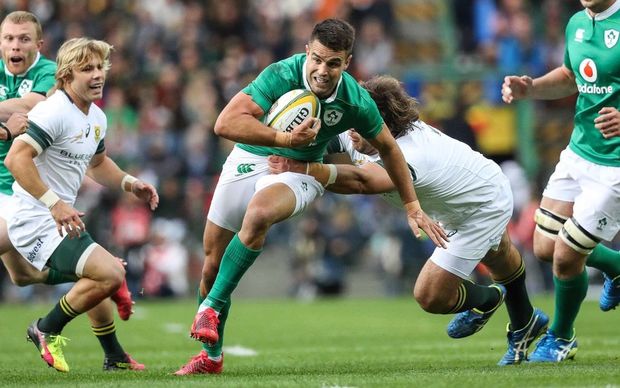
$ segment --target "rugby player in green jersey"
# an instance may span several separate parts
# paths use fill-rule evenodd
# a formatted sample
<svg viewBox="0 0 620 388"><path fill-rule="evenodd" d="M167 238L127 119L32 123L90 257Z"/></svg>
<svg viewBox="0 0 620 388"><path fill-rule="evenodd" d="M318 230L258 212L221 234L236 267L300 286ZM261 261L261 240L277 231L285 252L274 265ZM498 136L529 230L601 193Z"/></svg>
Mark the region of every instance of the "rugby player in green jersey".
<svg viewBox="0 0 620 388"><path fill-rule="evenodd" d="M573 131L567 148L563 151L543 193L543 197L535 216L534 252L541 260L552 261L555 287L555 315L551 326L530 357L530 362L558 362L573 358L577 351L574 323L588 287L588 278L585 265L600 269L605 275L605 282L599 304L603 311L614 309L620 301L620 253L598 243L612 240L620 228L620 105L620 0L580 0L585 9L572 16L567 26L565 35L566 45L563 65L536 79L525 76L506 76L502 88L502 98L507 103L523 98L556 99L578 93Z"/></svg>
<svg viewBox="0 0 620 388"><path fill-rule="evenodd" d="M205 260L199 295L201 303L191 328L191 336L206 344L205 349L175 373L179 375L221 372L223 365L221 348L224 324L230 307L230 296L241 278L261 252L267 233L272 225L302 213L313 200L324 193L324 186L311 176L294 173L269 175L267 159L269 155L281 155L303 161L320 161L330 140L354 126L379 151L387 169L398 190L407 213L408 222L414 234L420 236L419 227L439 246L445 246L445 232L423 212L417 200L409 171L402 154L381 117L376 105L365 90L345 71L350 64L355 32L349 24L341 20L327 19L315 25L304 54L297 54L269 66L252 82L232 99L220 114L215 125L215 133L238 143L225 162L208 215L204 235ZM321 100L321 122L315 118L308 118L289 133L276 131L262 123L261 119L275 101L288 91L299 88L312 90ZM236 167L241 164L253 166L240 170ZM336 178L336 169L327 184Z"/></svg>

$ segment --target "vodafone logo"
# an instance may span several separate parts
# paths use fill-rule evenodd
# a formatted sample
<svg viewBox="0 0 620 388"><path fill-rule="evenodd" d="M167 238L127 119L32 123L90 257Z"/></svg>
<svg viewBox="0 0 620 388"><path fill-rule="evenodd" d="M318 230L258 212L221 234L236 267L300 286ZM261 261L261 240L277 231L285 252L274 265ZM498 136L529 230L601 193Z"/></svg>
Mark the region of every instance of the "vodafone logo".
<svg viewBox="0 0 620 388"><path fill-rule="evenodd" d="M584 80L588 82L595 82L597 78L597 70L595 62L591 58L586 58L580 63L579 67L579 71Z"/></svg>

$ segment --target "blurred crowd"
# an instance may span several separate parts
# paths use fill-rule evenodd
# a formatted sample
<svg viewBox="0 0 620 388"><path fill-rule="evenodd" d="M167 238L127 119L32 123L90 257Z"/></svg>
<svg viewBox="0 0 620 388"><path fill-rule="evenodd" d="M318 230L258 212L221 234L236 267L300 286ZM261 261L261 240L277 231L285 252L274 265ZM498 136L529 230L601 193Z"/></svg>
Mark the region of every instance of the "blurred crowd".
<svg viewBox="0 0 620 388"><path fill-rule="evenodd" d="M519 156L515 133L520 119L513 109L502 106L498 95L503 74L540 75L561 63L563 55L563 29L568 16L580 7L579 2L555 0L446 0L442 1L340 0L7 0L0 2L0 16L19 8L35 13L43 23L44 40L43 55L53 59L62 41L82 35L105 40L114 46L111 69L100 105L108 116L107 152L125 169L157 186L161 199L159 208L153 213L130 196L109 192L89 181L83 186L77 208L86 211L85 222L94 239L126 260L129 285L135 295L146 297L193 295L202 265L202 233L210 198L222 164L233 144L214 135L212 129L220 108L270 63L302 50L316 21L329 17L345 18L357 28L357 40L350 72L360 80L382 72L400 77L423 104L423 119L502 163L514 184L516 202L513 235L532 268L528 275L532 292L549 290L549 269L538 264L531 255L532 215L540 195L540 186L569 138L572 101L562 101L540 107L546 118L535 143L541 145L541 167L534 176L517 162ZM326 195L301 217L275 229L266 244L287 244L290 257L284 258L291 267L290 295L302 298L346 293L347 273L367 267L383 280L387 295L408 293L419 269L432 249L430 243L413 239L402 214L374 197ZM447 61L474 74L447 81L416 76L416 72L397 74L395 69L415 68L423 52L425 61ZM422 23L442 28L431 37L439 42L430 50L411 51L414 43L405 31ZM44 291L33 286L21 291L10 286L2 269L4 298L31 298Z"/></svg>

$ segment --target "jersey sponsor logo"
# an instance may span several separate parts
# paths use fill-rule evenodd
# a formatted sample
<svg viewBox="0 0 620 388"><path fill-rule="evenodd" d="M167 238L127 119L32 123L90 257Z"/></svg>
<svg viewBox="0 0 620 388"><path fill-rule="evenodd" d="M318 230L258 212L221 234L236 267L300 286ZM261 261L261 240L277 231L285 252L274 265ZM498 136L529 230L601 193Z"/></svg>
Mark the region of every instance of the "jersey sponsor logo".
<svg viewBox="0 0 620 388"><path fill-rule="evenodd" d="M343 112L337 110L331 109L327 109L329 110L326 110L323 117L323 121L326 125L331 126L336 125L341 120L343 116Z"/></svg>
<svg viewBox="0 0 620 388"><path fill-rule="evenodd" d="M583 42L583 38L584 36L585 30L581 28L580 28L576 30L575 35L574 41L579 42Z"/></svg>
<svg viewBox="0 0 620 388"><path fill-rule="evenodd" d="M101 137L101 127L97 125L95 125L95 142L98 143L100 141Z"/></svg>
<svg viewBox="0 0 620 388"><path fill-rule="evenodd" d="M31 91L32 90L33 82L32 80L24 79L21 83L18 89L18 93L17 94L21 97L25 95Z"/></svg>
<svg viewBox="0 0 620 388"><path fill-rule="evenodd" d="M593 60L589 58L585 58L579 65L579 71L584 80L588 82L595 82L598 74L596 65Z"/></svg>
<svg viewBox="0 0 620 388"><path fill-rule="evenodd" d="M234 175L237 176L238 176L249 173L254 171L255 165L256 164L251 164L243 163L245 164L241 164L237 165L237 174Z"/></svg>
<svg viewBox="0 0 620 388"><path fill-rule="evenodd" d="M596 64L594 60L590 58L586 58L579 64L579 72L581 76L585 81L593 83L597 80L598 74L597 68ZM613 86L602 86L595 84L578 84L578 89L579 93L584 94L595 94L600 95L605 94L609 94L613 93Z"/></svg>
<svg viewBox="0 0 620 388"><path fill-rule="evenodd" d="M608 29L610 30L605 30L604 34L605 40L605 44L607 48L611 48L615 46L618 41L620 34L617 30L613 29Z"/></svg>

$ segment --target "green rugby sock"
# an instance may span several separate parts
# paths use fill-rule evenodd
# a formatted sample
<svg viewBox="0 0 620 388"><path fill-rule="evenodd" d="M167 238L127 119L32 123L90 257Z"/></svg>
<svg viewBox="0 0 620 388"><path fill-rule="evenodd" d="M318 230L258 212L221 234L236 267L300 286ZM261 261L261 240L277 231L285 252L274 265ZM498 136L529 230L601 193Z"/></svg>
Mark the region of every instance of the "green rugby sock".
<svg viewBox="0 0 620 388"><path fill-rule="evenodd" d="M42 332L56 334L61 333L65 325L81 313L73 309L66 301L66 294L60 298L60 299L56 306L44 317L40 319L37 326Z"/></svg>
<svg viewBox="0 0 620 388"><path fill-rule="evenodd" d="M119 342L116 335L116 331L114 321L106 325L98 327L91 327L92 331L95 335L99 341L104 351L106 357L110 359L117 360L121 360L125 358L125 352Z"/></svg>
<svg viewBox="0 0 620 388"><path fill-rule="evenodd" d="M556 336L565 339L571 339L573 335L573 330L574 322L578 314L582 302L585 298L588 286L588 276L585 270L582 273L568 280L562 280L554 276L553 279L555 287L555 314L553 322L550 329Z"/></svg>
<svg viewBox="0 0 620 388"><path fill-rule="evenodd" d="M500 300L501 300L499 291L496 287L488 286L482 286L474 283L468 280L464 280L459 287L457 292L458 294L457 302L453 308L447 313L457 313L469 310L475 308L483 312L491 311L498 307Z"/></svg>
<svg viewBox="0 0 620 388"><path fill-rule="evenodd" d="M224 338L225 326L231 305L231 300L229 299L224 306L220 312L218 316L219 321L218 328L218 332L219 338L217 342L211 346L207 343L203 343L203 348L207 353L210 358L216 358L222 355L222 351Z"/></svg>
<svg viewBox="0 0 620 388"><path fill-rule="evenodd" d="M613 279L620 275L620 251L615 250L599 243L592 252L586 259L586 265L597 269L605 273L609 277Z"/></svg>
<svg viewBox="0 0 620 388"><path fill-rule="evenodd" d="M523 260L522 259L519 268L511 275L504 279L496 280L496 282L503 285L506 289L505 305L510 319L510 330L515 331L524 328L529 322L533 314L534 310L529 298L525 283L526 274Z"/></svg>
<svg viewBox="0 0 620 388"><path fill-rule="evenodd" d="M221 261L219 271L213 286L208 295L205 302L212 308L220 313L240 280L245 273L251 266L263 250L254 250L246 247L240 240L237 233L233 238L226 249Z"/></svg>

